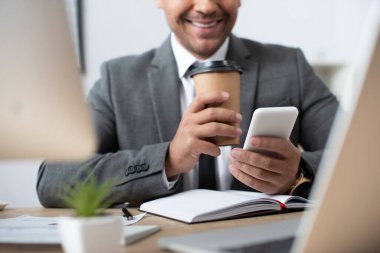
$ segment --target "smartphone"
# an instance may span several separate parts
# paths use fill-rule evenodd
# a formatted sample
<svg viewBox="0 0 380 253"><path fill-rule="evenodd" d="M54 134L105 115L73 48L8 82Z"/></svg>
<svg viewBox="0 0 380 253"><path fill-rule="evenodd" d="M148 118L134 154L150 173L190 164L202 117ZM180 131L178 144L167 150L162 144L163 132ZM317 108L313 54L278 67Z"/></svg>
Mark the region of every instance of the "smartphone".
<svg viewBox="0 0 380 253"><path fill-rule="evenodd" d="M249 144L250 137L255 136L265 136L276 137L280 138L289 139L292 130L298 115L298 108L291 106L289 107L275 107L259 108L255 110L252 117L247 135L244 144L243 149L253 151L258 151L254 148Z"/></svg>

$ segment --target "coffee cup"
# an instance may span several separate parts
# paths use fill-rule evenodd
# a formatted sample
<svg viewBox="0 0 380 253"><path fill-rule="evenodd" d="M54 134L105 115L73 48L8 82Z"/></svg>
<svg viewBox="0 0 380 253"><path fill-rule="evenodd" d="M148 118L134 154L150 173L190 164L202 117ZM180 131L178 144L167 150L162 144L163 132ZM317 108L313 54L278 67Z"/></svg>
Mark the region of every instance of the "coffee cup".
<svg viewBox="0 0 380 253"><path fill-rule="evenodd" d="M229 93L229 99L223 103L217 104L210 104L209 107L217 107L229 109L239 113L240 111L240 76L242 72L241 68L235 63L231 61L227 61L211 61L197 62L192 65L189 70L189 75L193 78L195 86L195 91L196 95L213 91L224 91ZM215 136L210 141L220 146L233 145L237 145L241 142L239 137ZM239 124L233 124L226 122L226 124L233 125L239 128Z"/></svg>

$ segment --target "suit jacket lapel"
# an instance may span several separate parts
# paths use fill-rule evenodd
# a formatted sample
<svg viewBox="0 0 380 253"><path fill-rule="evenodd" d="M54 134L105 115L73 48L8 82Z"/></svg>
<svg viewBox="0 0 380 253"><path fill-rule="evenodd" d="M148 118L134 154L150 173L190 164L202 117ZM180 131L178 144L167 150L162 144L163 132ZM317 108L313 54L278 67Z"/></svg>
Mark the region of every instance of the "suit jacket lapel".
<svg viewBox="0 0 380 253"><path fill-rule="evenodd" d="M243 71L241 78L241 85L240 89L241 99L240 101L241 113L243 117L243 120L241 124L241 128L243 132L240 139L240 147L244 146L244 143L248 130L255 104L256 93L258 78L258 64L256 60L254 55L251 55L251 52L247 50L243 42L239 39L232 35L231 36L229 50L226 58L229 60L232 60L239 64ZM231 189L247 190L248 191L252 190L251 188L245 185L239 181L235 177L231 183Z"/></svg>
<svg viewBox="0 0 380 253"><path fill-rule="evenodd" d="M167 39L159 49L157 49L156 54L152 62L151 67L148 72L149 88L155 116L159 131L160 140L164 142L169 141L174 137L181 118L180 99L179 86L180 88L180 81L178 74L177 67L170 43L170 39Z"/></svg>
<svg viewBox="0 0 380 253"><path fill-rule="evenodd" d="M241 126L243 133L240 140L240 146L243 146L250 122L252 116L254 105L255 100L257 83L258 73L258 64L254 58L251 54L247 49L242 41L233 35L231 35L229 48L226 59L234 61L244 70L241 76L240 97L241 95L240 104L240 108L243 119Z"/></svg>

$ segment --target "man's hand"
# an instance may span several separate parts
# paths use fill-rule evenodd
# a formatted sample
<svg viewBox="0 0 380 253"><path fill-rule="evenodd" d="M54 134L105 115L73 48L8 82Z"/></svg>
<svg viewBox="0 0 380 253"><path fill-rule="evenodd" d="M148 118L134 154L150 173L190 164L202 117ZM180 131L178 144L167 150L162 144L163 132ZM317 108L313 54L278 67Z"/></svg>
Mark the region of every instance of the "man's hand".
<svg viewBox="0 0 380 253"><path fill-rule="evenodd" d="M195 166L201 153L206 154L216 157L220 154L220 150L218 146L205 140L205 138L219 136L237 137L241 135L241 129L227 124L227 122L233 124L241 122L242 118L240 114L228 109L209 107L206 105L222 103L229 99L229 95L227 92L210 92L196 96L184 114L174 137L169 146L169 150L167 155L165 164L166 174L168 178L190 170Z"/></svg>
<svg viewBox="0 0 380 253"><path fill-rule="evenodd" d="M271 152L275 152L275 156L271 155L266 155L262 153L254 152L237 148L233 149L230 155L230 162L229 169L232 175L240 181L253 189L269 194L282 194L287 192L296 179L301 155L300 151L288 140L279 138L267 137L251 137L250 142L253 147Z"/></svg>

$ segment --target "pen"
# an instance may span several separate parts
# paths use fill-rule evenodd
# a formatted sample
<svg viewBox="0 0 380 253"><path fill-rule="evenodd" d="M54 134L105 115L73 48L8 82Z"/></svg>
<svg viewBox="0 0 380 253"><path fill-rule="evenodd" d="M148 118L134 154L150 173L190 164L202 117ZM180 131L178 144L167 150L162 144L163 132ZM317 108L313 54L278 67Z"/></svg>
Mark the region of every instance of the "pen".
<svg viewBox="0 0 380 253"><path fill-rule="evenodd" d="M127 218L127 220L133 220L134 218L132 214L127 210L128 209L124 207L123 209L122 207L122 212L125 214L122 216Z"/></svg>

